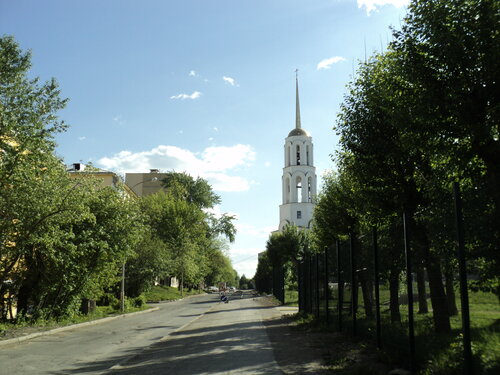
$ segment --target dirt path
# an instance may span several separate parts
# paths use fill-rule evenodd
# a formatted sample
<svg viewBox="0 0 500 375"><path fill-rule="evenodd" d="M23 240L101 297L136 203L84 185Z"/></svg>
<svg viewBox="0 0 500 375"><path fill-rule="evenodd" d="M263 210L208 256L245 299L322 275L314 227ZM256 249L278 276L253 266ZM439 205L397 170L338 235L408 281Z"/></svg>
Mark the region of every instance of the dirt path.
<svg viewBox="0 0 500 375"><path fill-rule="evenodd" d="M292 317L282 316L275 316L264 320L268 335L273 347L275 358L283 372L288 375L309 374L325 375L330 374L342 375L363 374L386 375L389 369L378 361L375 348L366 344L352 340L341 334L334 332L327 332L319 330L306 329L300 328ZM262 304L273 304L273 299L262 300Z"/></svg>

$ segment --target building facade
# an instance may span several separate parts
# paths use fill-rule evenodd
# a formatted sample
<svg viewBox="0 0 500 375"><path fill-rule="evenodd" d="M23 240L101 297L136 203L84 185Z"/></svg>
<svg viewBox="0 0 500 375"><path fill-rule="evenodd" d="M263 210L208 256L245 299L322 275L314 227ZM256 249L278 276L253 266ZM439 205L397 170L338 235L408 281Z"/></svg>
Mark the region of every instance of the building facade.
<svg viewBox="0 0 500 375"><path fill-rule="evenodd" d="M298 80L296 77L296 115L295 128L288 135L285 139L284 152L284 165L282 177L282 203L280 206L280 215L279 232L286 226L292 224L302 228L310 228L312 221L313 213L317 191L317 178L314 163L312 138L308 132L301 127L300 107L299 98Z"/></svg>
<svg viewBox="0 0 500 375"><path fill-rule="evenodd" d="M139 196L132 191L129 187L124 184L122 178L114 172L100 169L92 166L90 167L84 164L80 163L74 163L66 169L71 179L78 179L91 177L96 179L100 181L100 187L110 187L118 191L122 191L124 198L131 198L135 199Z"/></svg>
<svg viewBox="0 0 500 375"><path fill-rule="evenodd" d="M150 169L150 173L125 173L125 184L136 194L140 197L147 196L155 193L161 190L167 191L162 187L161 180L166 177L166 173L162 173L157 169Z"/></svg>

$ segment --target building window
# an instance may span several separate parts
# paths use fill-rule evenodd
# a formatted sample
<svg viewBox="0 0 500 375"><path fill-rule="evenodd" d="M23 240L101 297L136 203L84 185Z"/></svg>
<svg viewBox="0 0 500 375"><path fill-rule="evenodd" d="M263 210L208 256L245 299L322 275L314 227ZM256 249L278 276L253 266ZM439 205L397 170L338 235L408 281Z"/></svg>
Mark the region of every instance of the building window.
<svg viewBox="0 0 500 375"><path fill-rule="evenodd" d="M297 219L301 219L301 211L297 211Z"/></svg>

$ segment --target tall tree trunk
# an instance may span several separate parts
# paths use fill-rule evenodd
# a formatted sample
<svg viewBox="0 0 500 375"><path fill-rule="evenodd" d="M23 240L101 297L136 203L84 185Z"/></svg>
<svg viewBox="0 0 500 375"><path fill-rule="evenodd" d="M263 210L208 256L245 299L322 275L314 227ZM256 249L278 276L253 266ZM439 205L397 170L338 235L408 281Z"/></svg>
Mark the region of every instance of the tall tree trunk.
<svg viewBox="0 0 500 375"><path fill-rule="evenodd" d="M422 253L422 257L429 279L429 285L432 309L433 309L433 319L435 331L437 333L447 333L451 332L450 320L447 300L442 280L443 278L440 261L438 257L431 252L429 240L426 229L424 225L416 225L413 221L415 230L415 239L419 242Z"/></svg>
<svg viewBox="0 0 500 375"><path fill-rule="evenodd" d="M418 300L419 308L418 312L419 314L423 314L428 313L428 308L426 291L425 280L425 272L423 267L418 267L416 272L417 280Z"/></svg>
<svg viewBox="0 0 500 375"><path fill-rule="evenodd" d="M454 316L458 315L458 311L456 301L456 296L454 287L454 283L453 272L451 269L447 269L445 273L446 282L445 283L448 308L450 316Z"/></svg>
<svg viewBox="0 0 500 375"><path fill-rule="evenodd" d="M428 274L432 308L433 308L433 319L436 333L449 333L451 329L449 317L448 304L442 281L442 274L440 262L430 251L428 247L425 248L425 257L426 267Z"/></svg>
<svg viewBox="0 0 500 375"><path fill-rule="evenodd" d="M373 299L373 286L371 280L369 279L366 271L359 272L360 281L363 297L364 306L366 317L370 319L374 318L374 314L373 307L374 306Z"/></svg>
<svg viewBox="0 0 500 375"><path fill-rule="evenodd" d="M392 266L390 270L389 278L390 300L390 310L391 322L401 322L401 317L399 305L399 281L400 271L396 266Z"/></svg>

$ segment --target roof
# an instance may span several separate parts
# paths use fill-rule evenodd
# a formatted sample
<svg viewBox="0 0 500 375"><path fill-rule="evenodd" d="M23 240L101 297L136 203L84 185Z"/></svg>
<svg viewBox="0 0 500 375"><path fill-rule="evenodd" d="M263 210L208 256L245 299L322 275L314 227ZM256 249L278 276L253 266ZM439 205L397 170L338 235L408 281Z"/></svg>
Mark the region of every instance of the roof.
<svg viewBox="0 0 500 375"><path fill-rule="evenodd" d="M310 134L305 130L301 128L294 128L288 135L288 137L295 136L310 136Z"/></svg>

